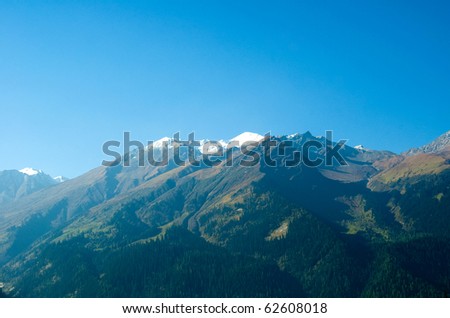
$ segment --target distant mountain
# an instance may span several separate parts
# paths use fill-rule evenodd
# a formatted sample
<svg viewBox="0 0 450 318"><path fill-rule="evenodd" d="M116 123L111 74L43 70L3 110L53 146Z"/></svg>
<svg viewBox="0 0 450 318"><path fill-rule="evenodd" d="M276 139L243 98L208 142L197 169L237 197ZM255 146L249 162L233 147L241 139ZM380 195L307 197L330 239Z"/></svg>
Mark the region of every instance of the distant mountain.
<svg viewBox="0 0 450 318"><path fill-rule="evenodd" d="M389 189L391 188L402 189L405 185L420 182L424 177L431 176L437 176L450 169L450 130L430 143L418 148L413 148L400 155L380 163L384 168L382 172L378 174L370 181L369 186L375 189Z"/></svg>
<svg viewBox="0 0 450 318"><path fill-rule="evenodd" d="M69 178L62 176L58 176L53 178L56 182L61 183L69 180Z"/></svg>
<svg viewBox="0 0 450 318"><path fill-rule="evenodd" d="M45 188L53 185L57 183L53 178L39 170L37 170L30 168L25 168L20 170L12 170L0 171L0 205L15 201L25 196Z"/></svg>
<svg viewBox="0 0 450 318"><path fill-rule="evenodd" d="M404 155L409 156L418 154L422 153L427 154L433 154L441 152L441 151L450 150L450 131L448 131L430 143L421 147L417 148L413 148L404 153Z"/></svg>
<svg viewBox="0 0 450 318"><path fill-rule="evenodd" d="M245 132L229 140L232 142L237 142L241 145L245 143L246 142L258 142L264 139L264 136L255 133L249 132Z"/></svg>
<svg viewBox="0 0 450 318"><path fill-rule="evenodd" d="M10 296L45 297L426 297L443 297L450 289L450 167L445 149L428 154L397 155L391 152L344 146L340 152L348 165L340 165L335 161L329 166L308 167L303 164L292 166L284 164L308 142L325 143L325 137L315 137L308 133L267 138L253 133L245 133L232 139L259 142L253 150L262 159L252 166L238 165L239 160L249 159L236 148L226 149L227 154L236 159L232 162L224 161L214 166L187 164L181 167L172 162L176 145L171 144L169 164L165 166L139 166L136 151L132 152L130 166L101 166L79 177L26 196L0 208L0 278ZM289 143L291 148L267 150L267 142ZM325 148L313 147L310 154L313 158L325 159Z"/></svg>

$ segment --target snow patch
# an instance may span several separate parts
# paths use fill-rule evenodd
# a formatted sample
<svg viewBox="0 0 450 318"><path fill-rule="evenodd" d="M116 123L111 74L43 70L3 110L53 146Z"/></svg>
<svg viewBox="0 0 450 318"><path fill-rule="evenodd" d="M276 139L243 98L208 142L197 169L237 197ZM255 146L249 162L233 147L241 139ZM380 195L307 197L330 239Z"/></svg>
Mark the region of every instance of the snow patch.
<svg viewBox="0 0 450 318"><path fill-rule="evenodd" d="M42 171L40 170L32 169L34 168L30 168L26 167L28 168L24 168L18 171L20 172L27 175L31 176L36 175L40 173L42 173Z"/></svg>
<svg viewBox="0 0 450 318"><path fill-rule="evenodd" d="M63 176L59 176L52 178L59 183L62 183L68 180L69 180L69 179Z"/></svg>
<svg viewBox="0 0 450 318"><path fill-rule="evenodd" d="M221 147L223 152L227 147L228 143L223 140L215 141L210 140L206 139L202 139L204 140L200 140L200 146L198 146L198 149L200 153L205 154L214 154L218 153Z"/></svg>
<svg viewBox="0 0 450 318"><path fill-rule="evenodd" d="M171 145L173 141L173 138L168 137L164 137L160 139L153 142L152 145L153 148L163 148L164 145L168 146L170 148ZM148 146L145 148L148 149Z"/></svg>
<svg viewBox="0 0 450 318"><path fill-rule="evenodd" d="M264 139L264 136L260 135L256 133L249 132L245 132L231 139L230 142L238 142L240 146L241 145L246 142L258 142Z"/></svg>

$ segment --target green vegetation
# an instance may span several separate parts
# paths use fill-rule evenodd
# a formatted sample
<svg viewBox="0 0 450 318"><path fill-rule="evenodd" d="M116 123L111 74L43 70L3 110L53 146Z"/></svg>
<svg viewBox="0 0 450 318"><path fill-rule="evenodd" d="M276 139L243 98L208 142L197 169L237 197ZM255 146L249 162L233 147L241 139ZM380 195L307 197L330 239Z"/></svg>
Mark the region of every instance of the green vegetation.
<svg viewBox="0 0 450 318"><path fill-rule="evenodd" d="M13 297L445 297L450 287L450 171L447 157L424 154L406 158L391 154L363 151L347 148L350 166L329 168L285 167L268 167L263 164L252 167L176 167L144 169L98 168L64 185L49 188L42 199L35 201L37 196L28 197L0 216L0 226L6 229L0 237L0 281L5 282L4 292ZM373 163L384 158L392 159L376 177Z"/></svg>
<svg viewBox="0 0 450 318"><path fill-rule="evenodd" d="M99 244L105 246L104 237L81 235L48 244L34 251L34 257L26 257L21 267L10 266L3 274L17 279L10 281L15 288L11 296L33 297L233 297L441 297L446 295L450 286L450 242L444 238L427 237L417 238L398 235L397 240L383 240L368 228L361 227L357 233L351 235L307 211L291 204L277 193L264 191L262 187L254 186L236 203L228 203L210 210L198 219L202 225L196 234L187 230L183 224L167 226L162 234L155 237L154 232L136 218L132 205L119 209L107 226L114 228L116 244L98 250ZM362 208L361 213L377 207L370 205L371 200L358 197L353 203ZM269 237L282 226L283 234ZM377 219L372 215L369 224Z"/></svg>

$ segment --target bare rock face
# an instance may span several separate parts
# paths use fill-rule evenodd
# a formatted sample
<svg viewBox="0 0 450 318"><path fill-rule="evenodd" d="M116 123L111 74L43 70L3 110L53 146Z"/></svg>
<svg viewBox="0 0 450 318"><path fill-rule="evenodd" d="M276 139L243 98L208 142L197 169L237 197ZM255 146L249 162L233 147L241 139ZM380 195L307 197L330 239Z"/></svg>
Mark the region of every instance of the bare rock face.
<svg viewBox="0 0 450 318"><path fill-rule="evenodd" d="M430 143L421 147L417 148L413 148L404 153L407 156L415 155L421 153L438 153L449 149L450 147L450 131L448 131Z"/></svg>

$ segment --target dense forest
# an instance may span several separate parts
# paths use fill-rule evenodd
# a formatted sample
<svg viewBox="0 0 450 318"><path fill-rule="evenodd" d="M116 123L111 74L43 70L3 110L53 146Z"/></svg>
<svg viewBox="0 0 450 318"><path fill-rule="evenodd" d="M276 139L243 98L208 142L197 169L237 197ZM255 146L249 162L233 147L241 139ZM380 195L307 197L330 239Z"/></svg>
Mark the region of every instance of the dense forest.
<svg viewBox="0 0 450 318"><path fill-rule="evenodd" d="M165 233L149 241L121 246L98 249L94 240L81 236L47 245L38 251L37 257L28 261L25 273L8 273L21 278L14 284L21 297L142 297L447 297L450 286L450 244L448 239L435 237L401 238L396 242L370 241L363 235L349 235L337 232L334 226L301 209L291 206L278 197L265 193L236 205L237 209L247 210L244 220L222 224L222 234L208 241L188 230L182 225L170 227ZM215 234L219 215L226 216L233 212L225 210L211 212L210 220L203 220L209 229L204 232ZM289 230L285 233L274 233L268 234L276 221L289 219ZM136 235L136 226L120 227L121 238Z"/></svg>

